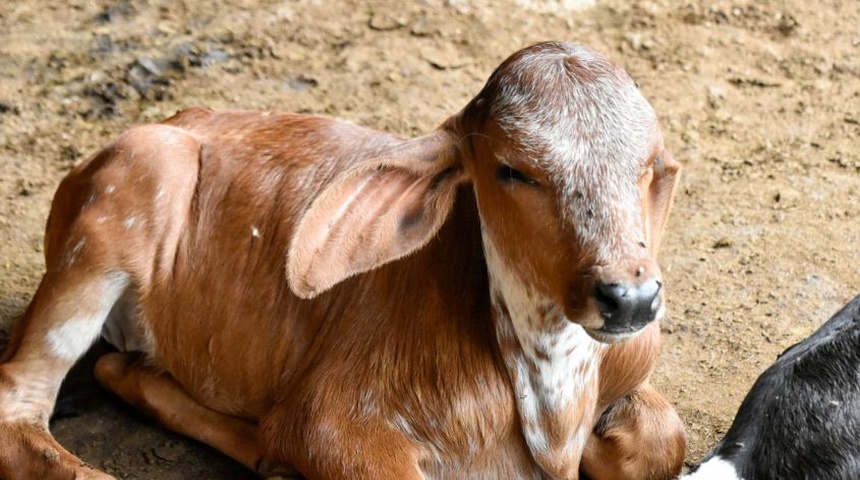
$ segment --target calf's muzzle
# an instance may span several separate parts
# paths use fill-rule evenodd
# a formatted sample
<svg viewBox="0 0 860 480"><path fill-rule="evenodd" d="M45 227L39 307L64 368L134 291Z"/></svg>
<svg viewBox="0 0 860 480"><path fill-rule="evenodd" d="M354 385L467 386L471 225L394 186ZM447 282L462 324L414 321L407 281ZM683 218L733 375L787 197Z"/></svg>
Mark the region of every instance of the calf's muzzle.
<svg viewBox="0 0 860 480"><path fill-rule="evenodd" d="M606 334L623 334L637 332L654 320L661 306L662 300L661 290L663 282L657 277L651 277L639 282L613 282L609 283L597 282L594 289L593 296L599 312L604 322L599 331Z"/></svg>

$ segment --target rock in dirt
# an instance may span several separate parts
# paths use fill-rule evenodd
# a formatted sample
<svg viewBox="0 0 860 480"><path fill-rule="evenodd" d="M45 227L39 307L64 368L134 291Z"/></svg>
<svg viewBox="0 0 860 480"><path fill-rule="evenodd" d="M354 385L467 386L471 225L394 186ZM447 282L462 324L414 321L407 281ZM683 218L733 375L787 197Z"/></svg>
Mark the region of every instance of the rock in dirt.
<svg viewBox="0 0 860 480"><path fill-rule="evenodd" d="M17 115L20 113L17 107L8 102L4 101L0 101L0 115L10 113Z"/></svg>
<svg viewBox="0 0 860 480"><path fill-rule="evenodd" d="M152 452L155 457L168 462L176 462L186 453L186 449L184 445L174 442L168 442L153 448Z"/></svg>
<svg viewBox="0 0 860 480"><path fill-rule="evenodd" d="M428 62L432 66L437 69L443 70L456 69L464 67L469 64L468 58L464 57L456 48L448 44L429 48L422 50L422 58Z"/></svg>
<svg viewBox="0 0 860 480"><path fill-rule="evenodd" d="M298 75L290 78L286 81L286 87L290 90L298 92L304 91L314 87L318 86L318 82L315 78L307 76L303 74Z"/></svg>
<svg viewBox="0 0 860 480"><path fill-rule="evenodd" d="M100 14L96 15L95 22L99 24L107 24L131 17L138 12L130 1L125 0L112 5L106 6Z"/></svg>
<svg viewBox="0 0 860 480"><path fill-rule="evenodd" d="M182 70L181 65L175 63L169 59L162 59L146 57L139 57L134 63L129 66L125 81L139 93L141 97L150 100L163 100L168 98L168 89L171 84L171 80L167 73L172 72L178 72Z"/></svg>
<svg viewBox="0 0 860 480"><path fill-rule="evenodd" d="M368 24L371 29L379 31L387 31L399 29L407 25L408 21L402 18L393 16L383 13L373 13Z"/></svg>

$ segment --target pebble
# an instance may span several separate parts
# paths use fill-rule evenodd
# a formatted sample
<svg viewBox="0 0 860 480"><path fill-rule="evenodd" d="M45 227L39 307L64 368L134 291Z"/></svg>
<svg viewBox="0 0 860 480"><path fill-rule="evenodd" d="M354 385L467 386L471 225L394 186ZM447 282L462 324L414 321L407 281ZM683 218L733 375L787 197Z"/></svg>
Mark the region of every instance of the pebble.
<svg viewBox="0 0 860 480"><path fill-rule="evenodd" d="M186 448L182 444L175 442L168 442L153 448L152 453L159 459L170 462L175 462L181 458L186 452Z"/></svg>

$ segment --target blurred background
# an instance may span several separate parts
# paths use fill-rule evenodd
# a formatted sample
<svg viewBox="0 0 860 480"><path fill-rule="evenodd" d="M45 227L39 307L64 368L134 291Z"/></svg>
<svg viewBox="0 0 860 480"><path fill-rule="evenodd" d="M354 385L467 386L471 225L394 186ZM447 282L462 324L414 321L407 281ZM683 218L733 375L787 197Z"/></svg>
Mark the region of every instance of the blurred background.
<svg viewBox="0 0 860 480"><path fill-rule="evenodd" d="M409 137L430 130L464 106L502 59L527 44L550 39L583 42L617 60L637 81L661 119L668 147L685 168L661 253L670 309L664 324L664 349L653 382L675 405L689 428L689 461L697 461L726 430L744 394L761 371L785 348L805 337L860 290L860 7L858 0L654 1L594 0L239 1L187 0L91 1L13 0L0 3L0 343L29 301L43 270L42 235L52 194L63 175L129 126L158 121L191 104L230 108L273 109L337 116ZM89 462L123 479L254 479L250 473L204 447L159 430L94 387L85 367L65 387L59 414L52 426L59 440Z"/></svg>

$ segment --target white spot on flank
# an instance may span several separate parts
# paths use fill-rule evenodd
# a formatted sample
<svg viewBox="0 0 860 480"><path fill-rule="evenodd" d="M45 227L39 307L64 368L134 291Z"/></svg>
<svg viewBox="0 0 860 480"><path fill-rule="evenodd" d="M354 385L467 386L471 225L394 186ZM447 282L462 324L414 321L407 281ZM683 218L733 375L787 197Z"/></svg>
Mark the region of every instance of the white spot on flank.
<svg viewBox="0 0 860 480"><path fill-rule="evenodd" d="M400 413L395 413L391 421L391 425L409 438L414 440L416 437L415 433L410 424Z"/></svg>
<svg viewBox="0 0 860 480"><path fill-rule="evenodd" d="M251 234L253 238L259 238L260 236L260 234L258 229L256 226L252 226L251 229Z"/></svg>
<svg viewBox="0 0 860 480"><path fill-rule="evenodd" d="M715 456L704 463L692 474L681 477L680 480L743 480L736 471L734 465L719 457Z"/></svg>
<svg viewBox="0 0 860 480"><path fill-rule="evenodd" d="M135 216L131 216L126 219L123 223L124 226L127 231L132 228L136 220Z"/></svg>
<svg viewBox="0 0 860 480"><path fill-rule="evenodd" d="M111 185L109 185L105 188L105 192L108 194L110 194L114 192L115 190L115 186Z"/></svg>
<svg viewBox="0 0 860 480"><path fill-rule="evenodd" d="M128 278L125 273L107 275L103 280L86 285L84 292L75 292L75 304L64 321L48 331L45 338L52 355L66 361L73 362L86 352L99 335L103 325L113 305L128 285ZM63 308L67 306L70 299L62 299L54 304L54 308ZM48 311L46 315L54 316L62 314L62 312Z"/></svg>
<svg viewBox="0 0 860 480"><path fill-rule="evenodd" d="M157 200L161 199L164 195L164 189L163 185L159 185L157 188L155 198Z"/></svg>
<svg viewBox="0 0 860 480"><path fill-rule="evenodd" d="M372 396L371 391L366 389L362 393L359 399L358 404L361 410L361 414L366 417L371 417L377 413L377 408Z"/></svg>

